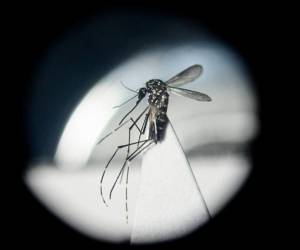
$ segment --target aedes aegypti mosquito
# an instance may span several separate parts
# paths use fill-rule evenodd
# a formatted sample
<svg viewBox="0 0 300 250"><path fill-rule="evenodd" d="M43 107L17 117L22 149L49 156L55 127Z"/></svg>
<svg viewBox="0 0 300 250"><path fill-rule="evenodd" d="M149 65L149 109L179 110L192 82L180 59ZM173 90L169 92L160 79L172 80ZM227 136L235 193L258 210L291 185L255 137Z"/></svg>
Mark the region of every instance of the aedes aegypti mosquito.
<svg viewBox="0 0 300 250"><path fill-rule="evenodd" d="M98 144L100 143L114 132L129 122L132 123L128 130L128 143L123 145L119 145L107 163L102 174L100 182L100 193L104 204L108 206L103 194L103 190L102 186L104 177L107 169L113 159L119 150L123 148L127 148L126 156L123 164L118 174L110 191L109 197L111 200L112 193L119 178L122 178L126 165L153 144L162 141L164 138L166 127L169 121L167 115L169 93L172 93L193 99L199 101L211 101L211 98L207 94L178 87L193 81L200 76L203 71L203 67L200 65L194 65L189 67L165 82L158 79L152 79L145 83L146 86L141 88L137 92L125 86L123 87L137 94L117 107L120 107L137 97L137 101L133 107L121 120L118 127L111 132L99 141ZM137 107L146 96L148 94L148 106L140 113L136 119L130 118L125 121L125 120ZM126 176L125 206L126 212L126 220L128 224L128 192L127 192L129 169L129 164L128 164ZM133 142L131 140L131 131L135 127L139 133L138 140ZM145 134L147 126L149 127L148 138L144 140L141 140L141 136ZM145 116L141 127L139 127L137 123L145 113ZM137 146L134 150L130 150L134 144Z"/></svg>

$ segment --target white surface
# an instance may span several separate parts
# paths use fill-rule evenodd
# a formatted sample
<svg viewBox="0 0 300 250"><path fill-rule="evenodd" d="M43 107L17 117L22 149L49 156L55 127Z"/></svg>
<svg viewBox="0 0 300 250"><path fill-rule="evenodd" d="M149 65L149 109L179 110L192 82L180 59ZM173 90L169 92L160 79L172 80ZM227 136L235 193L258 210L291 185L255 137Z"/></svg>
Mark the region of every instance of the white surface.
<svg viewBox="0 0 300 250"><path fill-rule="evenodd" d="M25 178L27 184L39 200L57 216L73 228L83 234L96 239L104 240L114 242L121 242L129 239L132 223L133 215L139 183L140 172L140 168L136 166L137 162L132 162L129 189L129 224L126 225L124 205L124 185L117 185L112 199L109 203L109 207L105 206L102 201L99 189L102 166L94 166L76 171L66 171L59 169L52 165L41 164L33 167L29 170ZM120 162L116 162L110 171L107 179L109 180L116 176ZM110 188L111 184L104 187Z"/></svg>
<svg viewBox="0 0 300 250"><path fill-rule="evenodd" d="M52 165L41 164L33 166L29 169L25 177L26 184L38 199L43 204L58 217L74 229L90 237L111 242L119 242L130 239L135 209L136 199L138 194L141 174L139 161L131 163L129 189L129 224L126 225L124 205L124 185L118 185L114 193L113 199L109 204L108 208L102 203L99 191L99 180L102 171L103 165L99 164L75 171L64 171ZM233 197L243 183L251 169L249 162L243 155L229 155L222 157L195 157L189 158L193 171L197 179L198 185L203 193L209 208L213 216ZM122 163L117 161L112 166L107 177L108 180L113 180ZM106 188L110 188L109 184Z"/></svg>
<svg viewBox="0 0 300 250"><path fill-rule="evenodd" d="M235 195L241 187L251 171L251 167L247 158L243 155L231 155L229 154L222 157L211 158L213 157L193 157L189 158L192 168L197 180L198 185L202 193L205 198L206 203L213 218Z"/></svg>
<svg viewBox="0 0 300 250"><path fill-rule="evenodd" d="M131 243L146 243L170 240L184 235L191 231L208 220L209 216L204 206L204 200L197 184L196 179L174 132L171 124L168 124L165 139L152 147L143 155L142 164L142 178L137 203L133 228L131 239Z"/></svg>

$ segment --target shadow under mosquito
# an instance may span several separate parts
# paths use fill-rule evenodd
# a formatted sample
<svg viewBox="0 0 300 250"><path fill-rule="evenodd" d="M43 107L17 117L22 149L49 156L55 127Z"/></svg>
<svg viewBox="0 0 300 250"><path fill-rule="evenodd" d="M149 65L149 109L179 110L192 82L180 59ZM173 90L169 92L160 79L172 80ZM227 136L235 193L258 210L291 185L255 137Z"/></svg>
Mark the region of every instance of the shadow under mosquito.
<svg viewBox="0 0 300 250"><path fill-rule="evenodd" d="M188 157L213 157L213 158L217 157L221 157L229 155L240 155L249 152L249 146L245 143L224 142L221 142L217 143L211 143L203 145L198 146L190 150L186 151L187 158Z"/></svg>

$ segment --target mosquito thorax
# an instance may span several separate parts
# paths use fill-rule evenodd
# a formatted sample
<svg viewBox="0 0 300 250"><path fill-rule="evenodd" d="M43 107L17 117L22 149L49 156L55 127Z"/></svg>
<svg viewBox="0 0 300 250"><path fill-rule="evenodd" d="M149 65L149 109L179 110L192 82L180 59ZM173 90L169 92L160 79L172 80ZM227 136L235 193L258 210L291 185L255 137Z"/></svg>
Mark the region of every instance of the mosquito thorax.
<svg viewBox="0 0 300 250"><path fill-rule="evenodd" d="M161 95L165 92L166 92L167 88L166 87L166 83L158 79L154 79L150 80L146 83L147 91L150 95L156 96L160 96Z"/></svg>
<svg viewBox="0 0 300 250"><path fill-rule="evenodd" d="M162 89L166 89L166 83L159 79L153 79L149 80L147 83L146 81L146 85L148 92L154 89L155 90Z"/></svg>
<svg viewBox="0 0 300 250"><path fill-rule="evenodd" d="M152 79L146 83L147 91L149 95L148 99L148 103L155 106L156 108L160 109L164 106L165 107L167 107L168 100L168 96L166 83L158 79Z"/></svg>

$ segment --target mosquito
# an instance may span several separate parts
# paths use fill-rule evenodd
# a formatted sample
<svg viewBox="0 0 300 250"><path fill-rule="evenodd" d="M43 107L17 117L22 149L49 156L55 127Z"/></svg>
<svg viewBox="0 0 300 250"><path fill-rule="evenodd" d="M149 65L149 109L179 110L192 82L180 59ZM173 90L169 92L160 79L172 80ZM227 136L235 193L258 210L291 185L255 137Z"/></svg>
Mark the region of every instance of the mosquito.
<svg viewBox="0 0 300 250"><path fill-rule="evenodd" d="M172 93L199 101L209 102L212 99L207 95L203 93L187 89L179 87L196 79L203 73L203 66L196 64L184 70L165 82L159 79L152 79L146 82L145 86L136 91L129 88L122 84L127 89L136 93L134 96L115 108L118 108L128 103L133 99L138 98L135 104L131 109L120 121L117 128L116 128L100 140L97 144L101 143L106 138L126 124L131 123L128 129L128 143L118 146L105 166L100 181L100 192L103 203L108 206L107 202L103 194L103 182L107 169L119 150L123 149L127 149L126 156L122 166L110 190L109 199L111 199L113 191L118 180L122 180L125 168L127 167L126 176L125 201L126 219L128 224L128 189L129 163L139 155L147 150L150 146L159 142L163 141L167 125L169 121L167 115L169 97L169 93ZM126 119L138 106L147 95L148 97L148 105L135 119L132 117ZM138 139L132 142L131 133L134 128L138 130ZM142 137L147 131L148 126L148 135L146 139L142 139ZM141 126L137 125L144 115L144 118Z"/></svg>

